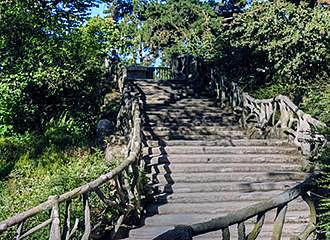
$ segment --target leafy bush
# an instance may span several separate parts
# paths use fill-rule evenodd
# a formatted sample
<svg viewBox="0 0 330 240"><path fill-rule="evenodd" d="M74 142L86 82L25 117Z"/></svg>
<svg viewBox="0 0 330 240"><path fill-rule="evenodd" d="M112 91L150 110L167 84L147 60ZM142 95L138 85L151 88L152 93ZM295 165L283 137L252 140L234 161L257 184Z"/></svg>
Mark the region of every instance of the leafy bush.
<svg viewBox="0 0 330 240"><path fill-rule="evenodd" d="M65 1L49 2L28 0L21 2L13 1L0 3L0 97L0 135L9 135L15 133L22 133L28 130L41 130L42 126L52 118L58 118L65 112L69 112L72 117L86 127L85 131L90 132L97 120L103 96L112 85L104 80L104 58L111 48L115 47L120 40L118 29L111 17L107 18L92 18L87 22L87 12L89 7L94 5L96 1L92 0L86 1Z"/></svg>
<svg viewBox="0 0 330 240"><path fill-rule="evenodd" d="M83 130L87 127L82 126L75 121L73 117L69 117L68 113L66 111L57 121L54 117L47 123L43 130L44 134L45 140L48 144L52 144L63 147L70 146L77 144L80 142L84 142L83 138L86 137Z"/></svg>
<svg viewBox="0 0 330 240"><path fill-rule="evenodd" d="M319 207L318 211L319 215L318 230L321 236L322 236L321 239L330 239L330 145L328 145L324 150L319 160L321 169L322 169L322 173L321 177L320 177L317 182L318 186L317 192L318 191L320 196L323 196L320 200ZM330 133L329 128L326 133Z"/></svg>
<svg viewBox="0 0 330 240"><path fill-rule="evenodd" d="M0 181L4 179L11 171L14 167L17 160L22 153L23 147L21 142L20 142L15 138L8 138L0 137Z"/></svg>
<svg viewBox="0 0 330 240"><path fill-rule="evenodd" d="M104 161L104 157L102 153L98 151L92 153L86 148L67 149L61 152L53 146L46 148L42 154L37 158L32 158L29 152L22 154L16 163L15 167L8 177L7 181L0 184L0 220L4 220L18 213L28 209L42 202L47 200L48 196L53 195L59 195L65 192L73 189L88 182L109 171L114 166ZM42 214L28 223L29 227L42 220L47 220L48 212ZM78 214L82 214L82 206L76 205L73 213ZM7 235L3 234L0 239L9 239ZM37 238L42 239L39 234ZM6 234L12 234L10 231Z"/></svg>
<svg viewBox="0 0 330 240"><path fill-rule="evenodd" d="M225 74L229 79L237 81L246 86L246 89L258 97L266 98L281 94L287 95L306 111L327 122L329 121L329 85L330 71L329 66L330 56L328 27L330 20L330 6L319 6L311 7L308 2L302 1L295 3L284 1L276 1L272 2L255 2L250 9L243 13L235 16L229 29L218 37L218 54L217 59Z"/></svg>

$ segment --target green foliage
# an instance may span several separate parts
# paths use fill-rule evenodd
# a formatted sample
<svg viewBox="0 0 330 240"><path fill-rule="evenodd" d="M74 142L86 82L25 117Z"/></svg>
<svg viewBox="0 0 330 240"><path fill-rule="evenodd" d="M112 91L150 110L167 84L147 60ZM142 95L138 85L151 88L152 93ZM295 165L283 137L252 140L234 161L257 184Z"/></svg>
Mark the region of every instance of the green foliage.
<svg viewBox="0 0 330 240"><path fill-rule="evenodd" d="M324 150L319 160L320 166L322 170L322 174L320 178L319 178L317 182L318 188L317 190L322 198L320 199L319 210L319 215L318 230L323 238L320 239L325 239L329 240L330 238L330 145L328 145ZM325 130L325 134L329 136L330 130L330 129Z"/></svg>
<svg viewBox="0 0 330 240"><path fill-rule="evenodd" d="M0 181L4 179L11 171L14 167L17 160L22 153L22 152L24 148L19 140L13 137L9 138L0 137Z"/></svg>
<svg viewBox="0 0 330 240"><path fill-rule="evenodd" d="M250 9L243 13L235 16L228 30L218 37L218 54L217 59L225 75L230 79L241 83L246 86L246 90L254 93L257 97L268 98L280 94L288 95L297 104L302 106L304 111L309 112L327 122L329 121L329 84L330 38L328 29L330 20L330 8L316 6L312 9L308 2L293 3L280 0L281 1L255 3ZM319 103L316 112L313 103ZM322 110L323 116L319 115Z"/></svg>
<svg viewBox="0 0 330 240"><path fill-rule="evenodd" d="M30 150L20 154L19 158L16 163L14 168L11 172L6 181L0 184L0 219L4 220L12 216L17 213L21 212L37 205L42 202L47 200L49 195L59 195L95 179L102 174L109 171L113 166L105 162L103 154L99 151L92 153L86 147L78 148L70 148L60 151L55 145L51 145L44 148L43 152L34 158L33 146ZM47 219L48 215L47 211L28 223L27 227ZM76 204L73 210L73 215L82 215L82 206ZM10 232L2 235L0 239L9 239ZM35 237L42 239L38 233Z"/></svg>
<svg viewBox="0 0 330 240"><path fill-rule="evenodd" d="M94 4L94 1L65 1L47 2L41 1L11 1L4 3L0 3L0 79L0 135L9 135L16 132L22 133L27 130L41 130L42 126L51 119L60 117L64 112L68 112L79 122L87 124L91 128L95 124L103 96L112 85L104 81L104 58L110 49L116 46L119 41L119 33L112 18L92 18L82 26L82 22L86 21L88 7ZM90 128L85 131L90 133Z"/></svg>
<svg viewBox="0 0 330 240"><path fill-rule="evenodd" d="M196 0L192 0L188 1L184 0L174 1L170 0L165 3L156 2L149 5L143 15L146 20L141 28L142 34L142 40L146 47L153 53L163 52L163 59L168 60L174 54L190 54L200 56L206 58L211 58L215 54L214 50L215 38L222 29L221 18L218 17L208 4L202 3Z"/></svg>

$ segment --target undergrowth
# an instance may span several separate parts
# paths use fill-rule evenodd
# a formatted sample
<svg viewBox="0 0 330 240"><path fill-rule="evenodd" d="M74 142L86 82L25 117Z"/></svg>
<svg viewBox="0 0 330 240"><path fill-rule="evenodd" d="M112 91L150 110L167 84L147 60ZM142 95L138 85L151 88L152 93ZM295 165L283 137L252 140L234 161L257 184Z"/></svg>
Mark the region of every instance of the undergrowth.
<svg viewBox="0 0 330 240"><path fill-rule="evenodd" d="M0 221L5 220L17 214L36 206L45 201L52 195L60 195L95 179L101 175L108 172L118 164L117 162L107 162L105 161L103 152L93 147L91 141L86 133L80 125L76 124L76 121L65 113L58 119L52 119L44 125L42 132L29 132L20 135L4 136L0 137ZM49 213L46 211L29 220L25 225L26 229L36 225L49 218ZM73 209L73 215L80 216L83 214L82 200L76 199L76 203ZM15 227L0 236L0 240L12 239ZM49 236L44 232L50 229L46 228L34 235L37 239L43 239L43 236ZM90 200L92 204L96 197L92 195ZM64 203L60 210L64 211ZM95 206L100 203L94 203Z"/></svg>

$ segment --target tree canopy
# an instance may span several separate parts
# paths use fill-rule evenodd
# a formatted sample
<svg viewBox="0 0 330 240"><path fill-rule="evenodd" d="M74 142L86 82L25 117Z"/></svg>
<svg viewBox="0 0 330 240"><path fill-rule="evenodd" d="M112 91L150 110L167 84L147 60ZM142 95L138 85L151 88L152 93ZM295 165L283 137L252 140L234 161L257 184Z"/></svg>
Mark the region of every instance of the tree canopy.
<svg viewBox="0 0 330 240"><path fill-rule="evenodd" d="M99 93L103 87L99 84L103 73L102 67L104 56L110 48L115 46L119 39L119 32L112 18L103 19L95 18L88 21L88 12L91 6L95 5L96 1L84 1L80 0L64 1L26 0L28 1L1 1L0 6L0 111L0 133L21 132L30 129L40 129L44 123L53 117L58 117L64 112L68 111L76 117L91 124L96 118L92 116L97 114L98 102L102 100Z"/></svg>

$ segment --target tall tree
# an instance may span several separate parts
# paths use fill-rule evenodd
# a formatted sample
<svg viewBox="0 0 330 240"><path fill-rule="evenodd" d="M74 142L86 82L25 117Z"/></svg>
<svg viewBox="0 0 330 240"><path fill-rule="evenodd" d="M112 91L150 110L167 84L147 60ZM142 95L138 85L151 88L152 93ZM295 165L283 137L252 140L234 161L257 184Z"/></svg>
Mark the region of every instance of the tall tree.
<svg viewBox="0 0 330 240"><path fill-rule="evenodd" d="M102 64L106 48L101 43L107 41L111 35L116 35L114 22L108 22L108 32L100 25L102 21L96 21L86 24L90 8L98 3L94 0L68 0L64 1L56 0L34 0L18 1L10 0L0 2L0 130L0 134L12 131L24 131L28 129L40 129L44 122L55 116L60 115L64 111L69 111L75 115L79 115L87 120L92 119L91 115L96 115L97 104L92 104L89 100L98 100L100 88L98 84L102 73ZM97 99L91 96L98 95ZM115 36L111 39L115 41ZM82 27L83 23L87 26Z"/></svg>
<svg viewBox="0 0 330 240"><path fill-rule="evenodd" d="M214 53L213 44L222 27L221 20L210 7L209 4L200 2L196 0L171 0L164 2L155 2L148 5L143 14L145 21L141 28L142 40L146 48L150 49L152 53L162 52L165 59L169 59L173 53L191 54L205 57L206 58L212 58Z"/></svg>

